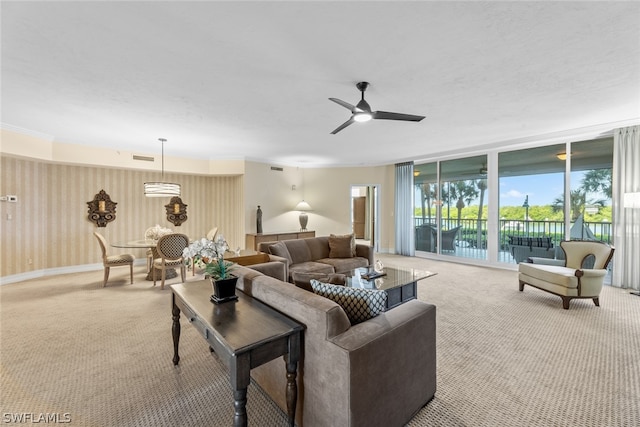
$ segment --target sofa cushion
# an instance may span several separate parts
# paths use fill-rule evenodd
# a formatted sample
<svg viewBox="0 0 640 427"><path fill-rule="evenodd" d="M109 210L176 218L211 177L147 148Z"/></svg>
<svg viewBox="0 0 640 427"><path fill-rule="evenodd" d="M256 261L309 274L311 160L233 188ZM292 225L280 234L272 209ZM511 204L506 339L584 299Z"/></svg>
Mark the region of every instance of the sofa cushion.
<svg viewBox="0 0 640 427"><path fill-rule="evenodd" d="M340 305L347 315L352 325L363 322L372 318L384 311L387 300L387 295L386 291L355 288L325 283L312 279L310 283L314 293L332 300Z"/></svg>
<svg viewBox="0 0 640 427"><path fill-rule="evenodd" d="M328 274L335 273L334 267L328 264L311 261L307 261L309 262L304 262L290 265L289 270L289 274L292 279L294 273L298 272L309 273L321 273Z"/></svg>
<svg viewBox="0 0 640 427"><path fill-rule="evenodd" d="M357 268L369 266L369 262L368 258L358 257L354 257L350 258L326 258L317 260L317 262L331 265L336 273L345 273L349 271L353 270Z"/></svg>
<svg viewBox="0 0 640 427"><path fill-rule="evenodd" d="M292 264L297 264L306 262L313 261L312 255L307 243L304 239L297 239L295 240L287 240L282 242L287 246L287 248L290 254Z"/></svg>
<svg viewBox="0 0 640 427"><path fill-rule="evenodd" d="M551 265L520 263L518 267L520 273L532 277L539 279L541 281L568 288L577 288L578 284L578 279L575 275L575 269L565 267L561 266Z"/></svg>
<svg viewBox="0 0 640 427"><path fill-rule="evenodd" d="M313 273L303 272L292 272L292 278L293 282L296 286L311 292L314 292L309 282L313 279L326 283L334 284L339 285L344 285L346 281L346 277L344 274L330 273L331 274L314 272Z"/></svg>
<svg viewBox="0 0 640 427"><path fill-rule="evenodd" d="M288 249L286 245L281 241L278 242L273 244L269 246L269 252L273 255L281 257L287 259L291 264L292 262L292 258Z"/></svg>
<svg viewBox="0 0 640 427"><path fill-rule="evenodd" d="M538 247L551 248L553 247L552 238L550 237L538 237L516 236L508 236L510 245L519 246Z"/></svg>
<svg viewBox="0 0 640 427"><path fill-rule="evenodd" d="M328 239L330 251L329 258L348 258L356 256L356 248L355 239L353 234L345 235L337 235L331 234Z"/></svg>

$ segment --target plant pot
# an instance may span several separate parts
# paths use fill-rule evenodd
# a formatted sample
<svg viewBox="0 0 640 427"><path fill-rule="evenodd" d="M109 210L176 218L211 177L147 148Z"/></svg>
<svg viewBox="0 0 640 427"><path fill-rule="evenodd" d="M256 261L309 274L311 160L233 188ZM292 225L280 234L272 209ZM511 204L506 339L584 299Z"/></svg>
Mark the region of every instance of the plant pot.
<svg viewBox="0 0 640 427"><path fill-rule="evenodd" d="M225 279L211 279L214 293L211 297L211 301L217 304L237 300L238 298L236 294L235 294L238 277L232 275Z"/></svg>

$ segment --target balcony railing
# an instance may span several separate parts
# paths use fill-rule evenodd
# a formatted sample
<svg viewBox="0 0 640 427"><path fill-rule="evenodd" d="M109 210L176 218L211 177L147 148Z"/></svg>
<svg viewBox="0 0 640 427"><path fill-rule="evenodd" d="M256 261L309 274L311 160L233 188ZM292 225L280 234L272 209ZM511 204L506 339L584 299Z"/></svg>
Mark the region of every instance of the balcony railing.
<svg viewBox="0 0 640 427"><path fill-rule="evenodd" d="M529 221L509 219L500 219L499 224L499 250L503 252L508 251L508 236L551 237L554 245L558 245L565 237L564 221ZM487 221L474 219L445 219L440 222L441 230L448 230L459 226L460 228L457 234L456 249L455 255L476 258L486 258L485 252L477 253L472 250L487 250ZM610 244L612 243L612 222L584 222L584 227L588 227L597 240ZM426 223L436 227L435 220L420 217L414 217L415 228ZM499 259L509 262L509 257L501 255ZM420 242L416 241L416 247L424 246ZM573 238L581 238L575 236L575 230ZM457 253L459 248L461 253Z"/></svg>

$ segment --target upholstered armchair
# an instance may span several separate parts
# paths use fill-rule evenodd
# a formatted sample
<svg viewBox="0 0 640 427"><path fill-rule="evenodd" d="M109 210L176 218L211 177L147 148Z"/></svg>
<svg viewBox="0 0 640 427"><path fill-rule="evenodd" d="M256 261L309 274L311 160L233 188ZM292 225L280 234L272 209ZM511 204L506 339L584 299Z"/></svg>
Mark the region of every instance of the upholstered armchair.
<svg viewBox="0 0 640 427"><path fill-rule="evenodd" d="M599 307L599 297L607 271L607 267L613 255L614 248L601 242L595 241L561 241L560 246L564 254L565 260L557 260L535 257L529 258L530 263L519 263L519 290L523 291L526 284L556 295L562 298L564 309L568 309L570 300L574 298L591 298L595 305Z"/></svg>

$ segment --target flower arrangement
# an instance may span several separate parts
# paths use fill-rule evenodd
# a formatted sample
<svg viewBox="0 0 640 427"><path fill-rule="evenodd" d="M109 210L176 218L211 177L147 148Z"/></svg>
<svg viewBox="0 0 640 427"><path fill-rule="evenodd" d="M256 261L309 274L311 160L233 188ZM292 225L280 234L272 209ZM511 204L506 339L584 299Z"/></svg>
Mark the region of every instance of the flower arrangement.
<svg viewBox="0 0 640 427"><path fill-rule="evenodd" d="M219 235L215 241L204 238L195 241L183 250L183 257L187 259L187 266L192 261L194 265L204 265L205 270L204 273L210 276L215 280L227 279L230 275L229 271L233 268L234 263L224 260L224 253L230 248L222 235Z"/></svg>
<svg viewBox="0 0 640 427"><path fill-rule="evenodd" d="M162 227L158 224L157 224L153 227L151 227L145 231L145 239L156 240L156 241L161 237L166 234L170 234L173 232L171 229Z"/></svg>

